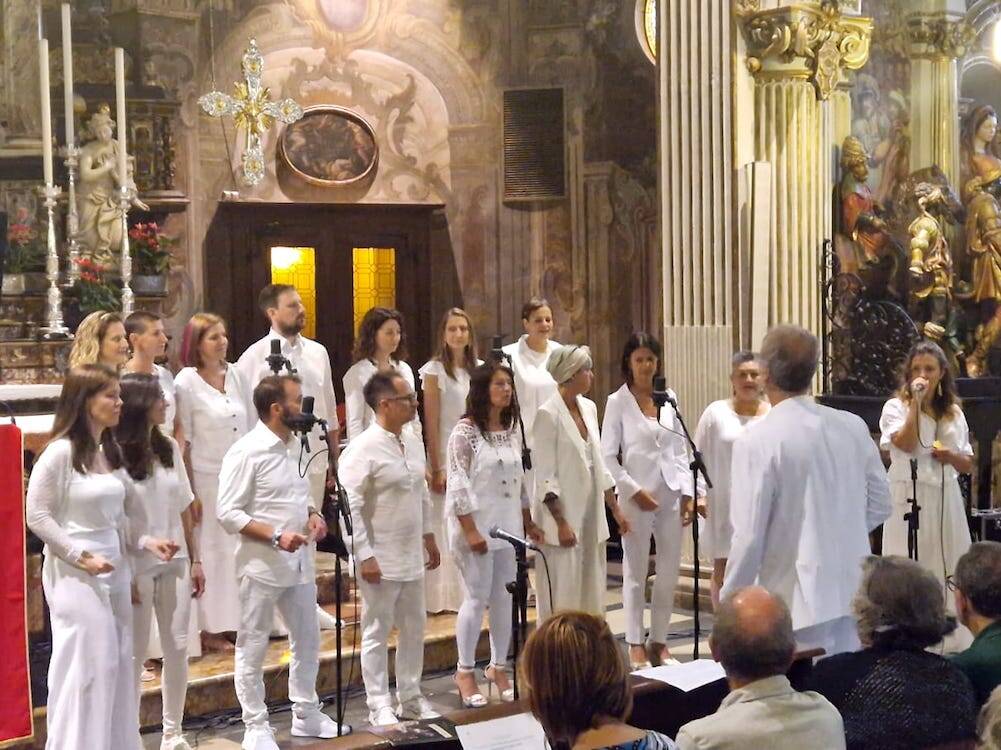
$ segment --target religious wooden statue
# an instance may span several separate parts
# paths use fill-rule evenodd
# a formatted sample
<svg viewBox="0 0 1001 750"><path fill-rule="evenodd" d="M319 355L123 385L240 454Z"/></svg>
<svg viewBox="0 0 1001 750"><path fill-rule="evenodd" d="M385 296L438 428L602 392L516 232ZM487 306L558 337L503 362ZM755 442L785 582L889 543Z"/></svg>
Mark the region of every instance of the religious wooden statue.
<svg viewBox="0 0 1001 750"><path fill-rule="evenodd" d="M869 172L869 157L861 141L853 136L849 136L843 141L841 161L843 173L841 185L841 206L844 232L852 238L862 252L862 262L869 264L877 264L889 240L885 223L880 216L881 209L867 183Z"/></svg>
<svg viewBox="0 0 1001 750"><path fill-rule="evenodd" d="M78 196L80 256L89 258L111 270L118 270L122 241L122 214L120 180L117 170L118 141L112 137L115 124L111 117L108 105L103 103L89 120L89 127L94 139L81 146ZM129 173L126 178L132 191L131 204L142 210L149 210L136 196L131 176L132 160L129 156Z"/></svg>
<svg viewBox="0 0 1001 750"><path fill-rule="evenodd" d="M993 143L997 133L998 117L995 109L987 104L975 108L966 119L963 129L962 140L963 170L968 179L976 177L983 178L996 170L1001 169L1001 160L993 151Z"/></svg>
<svg viewBox="0 0 1001 750"><path fill-rule="evenodd" d="M941 187L930 183L919 183L914 190L920 214L909 226L911 258L909 269L911 277L911 297L921 310L920 319L944 328L948 320L954 279L952 255L943 230L942 220L949 211L946 199Z"/></svg>
<svg viewBox="0 0 1001 750"><path fill-rule="evenodd" d="M975 177L967 183L965 191L968 204L966 226L967 250L972 260L970 300L979 304L982 323L978 328L975 337L976 345L967 360L967 372L972 377L983 375L988 354L1001 332L1001 203L1001 168L996 168L983 177Z"/></svg>

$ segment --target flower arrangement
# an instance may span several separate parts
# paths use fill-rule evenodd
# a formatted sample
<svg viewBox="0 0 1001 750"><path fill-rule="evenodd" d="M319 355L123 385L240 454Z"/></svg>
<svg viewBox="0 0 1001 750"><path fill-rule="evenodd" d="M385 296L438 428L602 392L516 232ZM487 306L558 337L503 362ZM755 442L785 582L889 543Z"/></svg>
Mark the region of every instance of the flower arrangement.
<svg viewBox="0 0 1001 750"><path fill-rule="evenodd" d="M80 311L85 315L95 311L106 311L113 312L121 310L121 290L115 282L109 279L107 269L90 258L83 257L76 261L79 275L70 291L78 298Z"/></svg>
<svg viewBox="0 0 1001 750"><path fill-rule="evenodd" d="M169 271L172 259L171 249L176 243L176 239L160 233L156 222L148 222L134 224L129 230L130 249L134 264L133 273L137 275L149 275L154 276L164 275Z"/></svg>
<svg viewBox="0 0 1001 750"><path fill-rule="evenodd" d="M8 247L8 252L4 267L5 273L14 274L41 272L46 271L46 250L43 239L30 222L30 215L26 208L20 207L14 221L9 225L7 233Z"/></svg>

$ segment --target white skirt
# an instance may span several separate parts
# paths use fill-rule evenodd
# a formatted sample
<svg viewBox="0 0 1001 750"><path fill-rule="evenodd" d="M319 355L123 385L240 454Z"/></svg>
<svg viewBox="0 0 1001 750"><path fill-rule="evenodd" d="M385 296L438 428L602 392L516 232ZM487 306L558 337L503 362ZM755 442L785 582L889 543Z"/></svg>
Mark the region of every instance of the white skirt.
<svg viewBox="0 0 1001 750"><path fill-rule="evenodd" d="M425 570L425 608L428 613L449 612L457 612L464 597L464 589L458 568L450 551L444 512L445 508L445 495L431 493L432 507L432 529L441 554L441 562L437 570Z"/></svg>
<svg viewBox="0 0 1001 750"><path fill-rule="evenodd" d="M238 630L240 616L239 589L236 571L236 552L237 538L223 529L217 518L218 474L194 471L194 495L201 500L203 509L202 522L198 527L201 553L206 580L205 594L197 600L201 630L213 633Z"/></svg>

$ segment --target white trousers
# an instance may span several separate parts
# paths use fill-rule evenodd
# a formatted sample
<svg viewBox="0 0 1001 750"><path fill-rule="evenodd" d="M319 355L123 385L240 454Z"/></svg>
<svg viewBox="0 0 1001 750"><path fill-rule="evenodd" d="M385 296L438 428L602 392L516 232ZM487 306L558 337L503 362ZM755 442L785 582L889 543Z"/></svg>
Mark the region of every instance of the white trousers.
<svg viewBox="0 0 1001 750"><path fill-rule="evenodd" d="M130 578L126 561L95 545L87 545L89 551L109 556L116 568L112 573L94 577L53 556L43 562L43 590L51 612L52 650L48 675L47 731L46 750L81 750L88 748L107 750L139 750L138 697L134 682Z"/></svg>
<svg viewBox="0 0 1001 750"><path fill-rule="evenodd" d="M374 712L383 707L392 705L389 687L388 638L394 624L398 630L395 670L398 702L405 703L420 696L420 684L424 657L423 642L426 619L423 577L409 581L389 581L383 578L379 584L368 583L359 574L357 582L362 601L362 637L361 666L369 710Z"/></svg>
<svg viewBox="0 0 1001 750"><path fill-rule="evenodd" d="M188 558L179 558L158 565L147 572L138 574L134 579L140 598L140 604L134 606L134 670L136 691L141 690L139 681L154 614L158 629L163 665L161 685L163 734L165 738L181 734L188 677L187 648L191 606L191 587Z"/></svg>
<svg viewBox="0 0 1001 750"><path fill-rule="evenodd" d="M456 623L456 637L459 669L471 670L475 665L475 652L481 630L484 612L489 611L489 635L492 664L502 666L506 664L512 631L512 596L506 589L506 584L514 580L516 573L515 553L509 544L503 548L491 550L482 555L467 551L456 555L455 561L462 577L466 593L458 612Z"/></svg>
<svg viewBox="0 0 1001 750"><path fill-rule="evenodd" d="M237 537L227 532L219 523L217 516L218 474L195 471L193 475L194 493L201 500L203 507L202 523L197 527L200 541L200 548L206 580L206 593L197 600L200 613L200 624L203 631L214 633L237 630L240 622L240 598L235 559L236 553Z"/></svg>
<svg viewBox="0 0 1001 750"><path fill-rule="evenodd" d="M536 603L539 623L550 616L554 611L581 610L604 618L607 562L606 555L606 541L595 543L579 542L574 548L547 544L540 545L545 561L536 555Z"/></svg>
<svg viewBox="0 0 1001 750"><path fill-rule="evenodd" d="M623 558L623 602L625 617L625 632L627 644L637 645L644 643L643 617L646 603L645 591L649 568L650 546L651 536L656 540L655 581L652 594L649 638L653 643L666 644L679 572L683 529L680 516L679 494L662 485L653 494L660 507L655 511L643 511L630 499L619 504L631 527L631 532L622 536Z"/></svg>
<svg viewBox="0 0 1001 750"><path fill-rule="evenodd" d="M268 723L263 667L276 606L288 628L291 657L289 668L288 693L296 716L303 718L319 710L320 705L316 690L320 639L316 608L316 583L312 581L288 587L271 586L246 576L241 578L239 587L240 619L236 645L234 682L246 729L266 727Z"/></svg>
<svg viewBox="0 0 1001 750"><path fill-rule="evenodd" d="M823 648L825 653L821 658L826 658L841 653L857 651L861 648L855 620L850 616L844 616L836 619L794 630L794 637L798 651L816 648Z"/></svg>

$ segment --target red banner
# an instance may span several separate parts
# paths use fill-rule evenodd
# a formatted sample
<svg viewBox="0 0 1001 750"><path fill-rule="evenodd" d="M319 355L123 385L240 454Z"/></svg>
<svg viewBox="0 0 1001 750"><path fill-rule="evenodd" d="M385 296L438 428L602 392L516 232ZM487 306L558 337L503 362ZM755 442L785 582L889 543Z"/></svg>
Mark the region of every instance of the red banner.
<svg viewBox="0 0 1001 750"><path fill-rule="evenodd" d="M25 537L23 444L21 431L15 425L0 425L0 662L3 666L2 699L0 703L0 748L33 736L28 649Z"/></svg>

